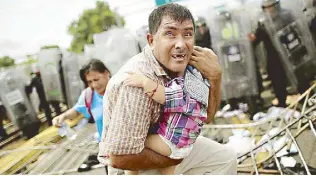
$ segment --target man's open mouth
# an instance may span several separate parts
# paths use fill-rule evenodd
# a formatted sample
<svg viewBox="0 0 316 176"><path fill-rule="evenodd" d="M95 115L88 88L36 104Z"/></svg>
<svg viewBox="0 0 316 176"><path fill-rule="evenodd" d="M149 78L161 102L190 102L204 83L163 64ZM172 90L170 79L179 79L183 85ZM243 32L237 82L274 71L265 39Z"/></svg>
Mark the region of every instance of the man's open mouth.
<svg viewBox="0 0 316 176"><path fill-rule="evenodd" d="M178 61L182 61L185 60L186 56L186 54L172 54L172 58L173 58Z"/></svg>

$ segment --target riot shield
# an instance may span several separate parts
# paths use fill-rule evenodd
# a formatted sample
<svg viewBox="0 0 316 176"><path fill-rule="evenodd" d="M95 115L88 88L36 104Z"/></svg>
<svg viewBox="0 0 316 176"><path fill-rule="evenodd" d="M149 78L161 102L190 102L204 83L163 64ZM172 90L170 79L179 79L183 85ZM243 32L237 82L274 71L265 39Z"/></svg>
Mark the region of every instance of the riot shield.
<svg viewBox="0 0 316 176"><path fill-rule="evenodd" d="M26 95L25 90L25 80L23 80L23 73L15 69L10 69L0 73L0 82L1 80L0 89L0 95L4 105L8 113L10 120L17 126L20 128L26 137L30 138L37 134L38 132L40 122L31 104Z"/></svg>
<svg viewBox="0 0 316 176"><path fill-rule="evenodd" d="M68 107L71 107L75 105L81 93L81 92L84 88L84 86L80 78L79 71L83 63L79 60L83 58L80 58L77 54L66 52L64 52L62 62L63 70L65 85L66 90Z"/></svg>
<svg viewBox="0 0 316 176"><path fill-rule="evenodd" d="M115 74L121 66L123 66L126 61L132 57L140 52L140 48L135 36L127 29L123 28L114 28L99 34L95 35L94 36L95 47L96 47L95 55L99 57L98 59L102 60L109 69L113 75L114 74Z"/></svg>
<svg viewBox="0 0 316 176"><path fill-rule="evenodd" d="M268 14L263 13L263 16L261 21L268 33L272 41L274 46L278 52L281 59L284 65L287 77L292 87L297 89L301 84L305 84L315 78L316 72L316 50L315 45L312 39L313 38L310 32L308 27L307 20L302 11L302 5L299 0L291 1L281 0L281 8L278 12L276 17L273 18Z"/></svg>
<svg viewBox="0 0 316 176"><path fill-rule="evenodd" d="M136 31L137 40L139 44L141 49L143 49L148 43L147 39L147 35L149 28L148 30L148 26L143 26Z"/></svg>
<svg viewBox="0 0 316 176"><path fill-rule="evenodd" d="M94 44L85 44L84 47L84 57L86 61L87 62L93 58L98 59L99 56L96 56L96 48Z"/></svg>
<svg viewBox="0 0 316 176"><path fill-rule="evenodd" d="M40 69L41 76L45 92L46 99L49 101L53 101L64 102L63 92L62 91L61 80L59 72L59 64L61 57L61 53L59 49L55 48L51 48L49 49L44 49L40 51L38 59L38 62Z"/></svg>
<svg viewBox="0 0 316 176"><path fill-rule="evenodd" d="M84 55L84 53L80 53L82 54L76 54L76 55L78 58L78 63L80 67L80 68L86 63L86 59Z"/></svg>
<svg viewBox="0 0 316 176"><path fill-rule="evenodd" d="M207 23L210 29L211 36L214 50L218 57L223 70L222 89L222 100L228 100L234 98L238 98L254 96L258 94L258 90L256 81L256 77L254 57L251 44L249 41L247 36L251 29L251 23L246 11L236 9L216 11L214 14L214 10L208 10L209 14L207 16Z"/></svg>
<svg viewBox="0 0 316 176"><path fill-rule="evenodd" d="M32 71L32 65L30 64L25 64L21 65L16 65L14 68L20 72L24 74L21 74L22 77L23 75L23 80L27 82L25 83L29 83L31 81L32 77L31 75Z"/></svg>

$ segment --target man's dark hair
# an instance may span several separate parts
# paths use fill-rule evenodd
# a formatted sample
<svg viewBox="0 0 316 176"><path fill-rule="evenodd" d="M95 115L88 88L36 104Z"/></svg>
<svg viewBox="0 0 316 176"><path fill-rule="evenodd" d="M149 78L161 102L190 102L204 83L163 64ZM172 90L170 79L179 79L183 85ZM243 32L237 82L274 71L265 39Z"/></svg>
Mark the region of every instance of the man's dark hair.
<svg viewBox="0 0 316 176"><path fill-rule="evenodd" d="M183 6L178 4L170 3L171 4L166 4L158 7L154 10L151 13L148 19L149 29L149 33L153 35L157 32L158 28L161 23L163 17L169 17L174 20L180 22L182 22L186 20L191 20L193 24L194 30L195 28L195 24L194 19L191 13L187 8Z"/></svg>

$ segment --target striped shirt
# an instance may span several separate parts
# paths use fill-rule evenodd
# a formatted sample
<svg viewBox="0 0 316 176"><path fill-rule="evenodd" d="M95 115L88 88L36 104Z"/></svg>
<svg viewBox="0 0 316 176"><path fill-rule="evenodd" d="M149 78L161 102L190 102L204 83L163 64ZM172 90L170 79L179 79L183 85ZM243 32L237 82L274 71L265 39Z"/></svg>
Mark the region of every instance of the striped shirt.
<svg viewBox="0 0 316 176"><path fill-rule="evenodd" d="M159 84L163 85L170 79L154 57L149 46L145 46L143 52L135 56L129 60L120 69L110 80L107 86L103 99L103 131L100 143L99 144L99 160L103 163L103 158L107 156L111 153L116 155L137 154L141 152L144 148L144 143L148 133L150 126L156 123L161 114L162 105L145 95L145 93L142 88L128 86L124 86L123 82L127 76L127 72L140 72L156 82L157 80Z"/></svg>
<svg viewBox="0 0 316 176"><path fill-rule="evenodd" d="M207 118L207 107L189 96L183 91L184 83L184 77L178 77L168 82L165 86L165 97L166 101L165 103L163 117L159 124L158 133L174 144L179 148L193 144L200 133L203 123Z"/></svg>

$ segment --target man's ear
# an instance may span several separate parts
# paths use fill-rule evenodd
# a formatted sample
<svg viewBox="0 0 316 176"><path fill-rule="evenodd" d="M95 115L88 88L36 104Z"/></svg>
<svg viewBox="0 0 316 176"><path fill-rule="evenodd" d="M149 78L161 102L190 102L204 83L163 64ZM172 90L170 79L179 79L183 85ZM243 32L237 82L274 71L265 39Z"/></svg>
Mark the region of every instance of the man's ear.
<svg viewBox="0 0 316 176"><path fill-rule="evenodd" d="M149 33L147 33L147 40L150 47L152 47L154 39L153 35Z"/></svg>

